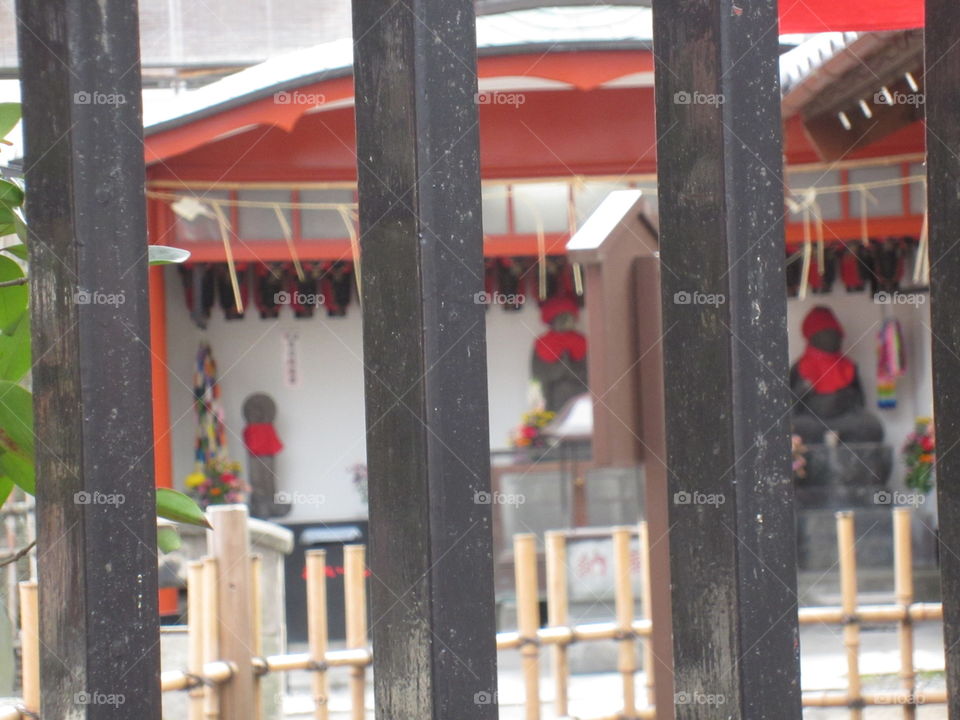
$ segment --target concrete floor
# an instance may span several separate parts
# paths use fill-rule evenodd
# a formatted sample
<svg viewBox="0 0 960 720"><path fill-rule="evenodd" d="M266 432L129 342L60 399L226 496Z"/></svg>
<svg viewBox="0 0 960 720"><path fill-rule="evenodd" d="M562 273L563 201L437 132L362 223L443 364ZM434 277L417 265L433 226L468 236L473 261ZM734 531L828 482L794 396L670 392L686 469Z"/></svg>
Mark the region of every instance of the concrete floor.
<svg viewBox="0 0 960 720"><path fill-rule="evenodd" d="M802 683L805 691L842 690L846 683L846 663L841 629L819 625L801 628L801 661ZM865 691L895 691L899 689L899 648L896 628L891 625L862 630L860 662ZM613 673L573 675L569 683L571 717L587 719L614 715L621 709L619 703L622 697L621 678ZM937 623L921 623L916 626L915 665L920 674L917 690L942 690L944 686L941 626ZM518 652L503 652L499 658L498 696L501 720L521 720L524 716L522 679ZM308 673L290 673L284 706L287 718L308 718L312 710ZM330 675L331 695L330 702L331 718L348 717L349 699L346 671L334 671ZM541 696L543 703L542 720L555 720L552 703L554 695L547 652L541 667ZM807 708L804 712L804 720L844 720L851 716L847 709ZM866 708L863 720L890 720L902 718L904 713L899 706ZM937 720L948 718L944 705L931 705L918 708L917 719L922 720ZM644 674L637 675L638 700L643 700ZM367 685L368 717L372 718L372 684ZM290 647L292 652L305 651L303 647ZM703 717L716 717L706 710Z"/></svg>

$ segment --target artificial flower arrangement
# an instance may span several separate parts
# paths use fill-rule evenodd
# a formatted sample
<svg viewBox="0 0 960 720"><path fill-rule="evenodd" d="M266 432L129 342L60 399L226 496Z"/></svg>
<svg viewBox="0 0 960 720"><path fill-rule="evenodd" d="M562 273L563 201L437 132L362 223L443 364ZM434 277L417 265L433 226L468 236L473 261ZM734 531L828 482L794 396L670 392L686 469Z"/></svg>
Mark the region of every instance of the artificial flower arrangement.
<svg viewBox="0 0 960 720"><path fill-rule="evenodd" d="M907 469L905 484L909 487L925 493L931 491L933 484L933 472L935 460L935 438L934 425L932 419L923 417L917 419L914 432L909 435L902 451L903 459Z"/></svg>
<svg viewBox="0 0 960 720"><path fill-rule="evenodd" d="M513 439L514 447L530 447L537 448L544 447L546 443L543 434L543 429L556 417L554 412L539 409L528 412L523 415L521 426L516 430Z"/></svg>
<svg viewBox="0 0 960 720"><path fill-rule="evenodd" d="M214 505L240 503L245 501L246 486L239 477L240 469L240 464L227 458L213 458L206 463L205 467L198 466L185 480L186 487L197 499L200 505L204 508Z"/></svg>

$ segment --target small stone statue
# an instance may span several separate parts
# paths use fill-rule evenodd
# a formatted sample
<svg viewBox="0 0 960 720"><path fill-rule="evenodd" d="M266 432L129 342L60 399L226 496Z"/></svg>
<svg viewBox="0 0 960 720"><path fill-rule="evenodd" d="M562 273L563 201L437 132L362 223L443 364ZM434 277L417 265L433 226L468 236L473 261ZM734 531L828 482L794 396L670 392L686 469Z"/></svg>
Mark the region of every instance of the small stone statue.
<svg viewBox="0 0 960 720"><path fill-rule="evenodd" d="M545 411L558 412L570 399L587 391L587 364L586 357L587 345L585 336L574 328L580 309L573 299L565 297L553 297L541 305L541 318L551 329L537 338L532 357L532 375L541 385Z"/></svg>
<svg viewBox="0 0 960 720"><path fill-rule="evenodd" d="M287 515L291 508L291 503L284 498L282 493L276 493L275 456L284 448L273 426L276 415L276 405L271 397L262 393L257 393L248 397L244 402L242 411L247 424L243 432L244 443L248 451L248 471L251 490L248 502L251 516L262 519Z"/></svg>
<svg viewBox="0 0 960 720"><path fill-rule="evenodd" d="M823 443L826 432L834 432L841 443L878 443L883 440L884 430L880 420L865 408L865 403L856 365L841 352L843 329L833 312L823 305L812 309L804 319L802 330L808 344L803 354L791 368L790 384L794 396L793 417L793 430L807 445Z"/></svg>

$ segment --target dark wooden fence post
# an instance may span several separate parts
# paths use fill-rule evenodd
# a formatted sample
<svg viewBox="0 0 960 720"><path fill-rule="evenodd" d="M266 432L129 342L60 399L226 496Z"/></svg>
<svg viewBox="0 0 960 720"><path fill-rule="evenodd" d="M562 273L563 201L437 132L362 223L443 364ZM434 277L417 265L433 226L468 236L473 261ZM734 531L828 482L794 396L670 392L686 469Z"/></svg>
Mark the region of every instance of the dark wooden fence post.
<svg viewBox="0 0 960 720"><path fill-rule="evenodd" d="M483 287L475 31L473 0L354 0L355 71L366 386L367 450L370 484L371 616L377 713L381 718L496 719L495 638L484 305L477 303Z"/></svg>
<svg viewBox="0 0 960 720"><path fill-rule="evenodd" d="M26 154L34 369L33 382L37 443L37 500L41 638L42 718L160 718L159 655L155 495L153 473L147 263L137 4L134 0L84 2L77 0L22 0L17 3Z"/></svg>
<svg viewBox="0 0 960 720"><path fill-rule="evenodd" d="M737 3L653 1L663 304L665 400L670 491L676 717L682 720L707 717L785 720L801 717L798 650L795 541L792 480L790 470L788 375L784 257L782 159L776 2Z"/></svg>
<svg viewBox="0 0 960 720"><path fill-rule="evenodd" d="M960 171L960 47L957 43L956 29L960 20L960 7L952 0L926 0L924 92L926 115L927 181L934 403L938 452L936 463L940 550L941 588L944 616L944 638L949 718L960 719L960 489L957 484L960 471L960 372L960 326L957 309L960 305L960 203L957 196Z"/></svg>

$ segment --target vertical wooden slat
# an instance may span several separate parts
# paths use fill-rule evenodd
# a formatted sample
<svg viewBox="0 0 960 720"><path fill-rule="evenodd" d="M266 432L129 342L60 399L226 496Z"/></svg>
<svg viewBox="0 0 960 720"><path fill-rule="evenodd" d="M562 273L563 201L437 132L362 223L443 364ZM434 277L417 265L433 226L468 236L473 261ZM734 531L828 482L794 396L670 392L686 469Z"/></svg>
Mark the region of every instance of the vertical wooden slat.
<svg viewBox="0 0 960 720"><path fill-rule="evenodd" d="M368 644L367 631L366 584L365 575L365 547L361 545L347 545L344 549L345 606L346 642L347 648L366 648ZM350 668L351 716L354 720L364 720L365 708L366 668L362 666Z"/></svg>
<svg viewBox="0 0 960 720"><path fill-rule="evenodd" d="M536 536L532 534L522 534L514 536L515 581L518 629L521 640L522 671L525 690L525 720L540 720L539 670L539 647L538 643L539 613L537 567Z"/></svg>
<svg viewBox="0 0 960 720"><path fill-rule="evenodd" d="M22 689L25 710L39 714L41 701L39 617L37 582L25 581L19 584L19 593L21 616L21 645Z"/></svg>
<svg viewBox="0 0 960 720"><path fill-rule="evenodd" d="M495 720L497 704L476 701L496 696L496 660L491 519L488 412L484 305L475 302L484 285L477 93L475 12L473 0L365 0L352 3L360 229L362 238L364 363L370 496L371 604L377 710L383 717L398 718Z"/></svg>
<svg viewBox="0 0 960 720"><path fill-rule="evenodd" d="M221 712L225 720L253 720L254 710L252 651L254 646L251 600L250 557L247 507L239 504L209 507L208 516L213 529L208 534L209 551L217 560L218 589L217 602L219 659L233 663L236 669L234 676L221 687Z"/></svg>
<svg viewBox="0 0 960 720"><path fill-rule="evenodd" d="M250 574L252 634L253 640L253 654L258 657L263 656L262 619L262 590L261 579L262 557L254 554L250 559ZM260 720L263 716L263 689L260 676L254 674L254 711L256 720Z"/></svg>
<svg viewBox="0 0 960 720"><path fill-rule="evenodd" d="M195 676L202 675L205 658L204 637L204 614L205 608L204 589L204 563L201 561L189 562L187 584L188 642L188 672ZM204 720L204 689L201 684L189 690L189 720Z"/></svg>
<svg viewBox="0 0 960 720"><path fill-rule="evenodd" d="M627 718L635 717L636 712L635 676L636 670L636 644L633 633L634 601L630 563L630 540L633 533L632 528L622 527L614 530L613 537L616 623L620 637L619 644L618 670L621 675L624 703L623 716Z"/></svg>
<svg viewBox="0 0 960 720"><path fill-rule="evenodd" d="M899 623L899 635L901 666L900 670L901 684L905 694L903 712L905 720L913 720L916 716L916 707L914 703L916 674L913 661L914 645L914 637L913 624L909 616L909 610L914 600L913 568L911 526L912 510L907 507L900 507L893 510L894 529L895 602L905 609L905 616Z"/></svg>
<svg viewBox="0 0 960 720"><path fill-rule="evenodd" d="M651 557L651 551L649 537L649 525L645 520L639 524L640 560L642 567L641 617L651 621L651 611L653 592L652 588ZM656 685L656 675L653 633L651 629L651 636L646 638L643 644L644 650L644 663L646 695L646 705L655 705L654 696Z"/></svg>
<svg viewBox="0 0 960 720"><path fill-rule="evenodd" d="M31 315L37 492L41 669L44 686L42 716L88 720L123 716L157 720L161 718L159 628L147 261L147 241L138 8L135 0L103 0L96 2L22 0L16 4L29 227ZM124 697L122 707L101 700Z"/></svg>
<svg viewBox="0 0 960 720"><path fill-rule="evenodd" d="M563 627L569 625L566 536L561 531L549 531L545 533L546 555L546 572L548 623L551 627ZM552 648L552 660L555 685L555 710L557 717L566 717L568 713L568 698L569 666L567 646L558 644Z"/></svg>
<svg viewBox="0 0 960 720"><path fill-rule="evenodd" d="M700 720L705 710L700 700L724 701L717 713L734 718L794 720L801 718L796 582L796 545L789 435L789 371L784 283L783 171L776 2L653 1L657 153L667 464L672 502L669 512L676 712L678 720Z"/></svg>
<svg viewBox="0 0 960 720"><path fill-rule="evenodd" d="M311 550L306 553L308 630L309 653L314 666L311 678L311 684L314 703L314 720L327 720L329 714L327 674L325 668L325 659L328 643L328 630L326 574L326 552L322 550Z"/></svg>
<svg viewBox="0 0 960 720"><path fill-rule="evenodd" d="M646 451L644 461L645 497L645 511L648 536L655 539L643 557L646 564L645 595L645 615L654 620L651 635L645 642L645 669L647 673L647 703L657 707L657 720L674 720L673 660L670 577L669 507L671 501L666 460L663 369L663 342L664 332L659 301L661 294L660 257L638 258L635 264L636 274L637 333L641 392L642 434Z"/></svg>
<svg viewBox="0 0 960 720"><path fill-rule="evenodd" d="M203 560L203 624L202 628L204 655L204 662L213 662L220 659L219 646L219 576L217 558L208 557ZM220 716L220 685L204 685L204 714L205 720L218 720Z"/></svg>
<svg viewBox="0 0 960 720"><path fill-rule="evenodd" d="M841 591L841 605L844 615L843 639L846 652L848 680L847 698L849 703L851 720L862 720L862 694L859 664L860 628L857 613L857 567L855 551L855 531L853 514L850 510L836 513Z"/></svg>
<svg viewBox="0 0 960 720"><path fill-rule="evenodd" d="M960 375L960 325L957 315L960 304L960 246L960 204L957 197L957 179L960 175L960 93L960 46L957 42L957 29L960 25L960 5L953 0L926 0L926 25L924 35L924 93L930 278L933 396L938 448L955 448L960 441L960 395L957 391L957 379ZM960 486L960 453L948 451L936 454L939 553L944 622L945 667L949 717L953 720L960 718L960 550Z"/></svg>

